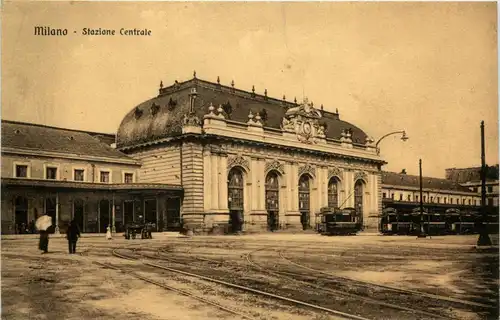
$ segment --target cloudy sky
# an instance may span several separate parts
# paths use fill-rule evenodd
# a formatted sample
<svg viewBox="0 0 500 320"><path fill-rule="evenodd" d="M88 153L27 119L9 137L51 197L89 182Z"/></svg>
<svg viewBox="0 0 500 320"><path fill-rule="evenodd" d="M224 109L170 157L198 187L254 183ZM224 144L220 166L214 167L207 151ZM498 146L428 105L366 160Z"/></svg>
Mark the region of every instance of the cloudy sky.
<svg viewBox="0 0 500 320"><path fill-rule="evenodd" d="M422 157L425 176L444 177L444 168L480 165L480 121L485 120L488 163L498 163L498 108L497 3L394 3L181 3L86 3L78 2L14 3L4 2L2 28L2 118L93 131L116 132L123 116L136 105L156 94L161 79L166 85L191 78L195 69L199 78L215 82L218 75L224 85L234 80L237 88L250 90L253 84L260 94L267 88L269 96L280 98L285 94L289 100L306 96L317 106L323 104L327 110L339 110L341 119L354 123L376 139L393 130L406 130L410 139L403 143L396 135L381 142L382 154L388 163L384 170L399 171L404 168L411 174L418 174L418 159ZM148 28L153 32L150 37L95 37L81 35L82 28ZM69 29L66 37L34 37L34 26L46 26Z"/></svg>

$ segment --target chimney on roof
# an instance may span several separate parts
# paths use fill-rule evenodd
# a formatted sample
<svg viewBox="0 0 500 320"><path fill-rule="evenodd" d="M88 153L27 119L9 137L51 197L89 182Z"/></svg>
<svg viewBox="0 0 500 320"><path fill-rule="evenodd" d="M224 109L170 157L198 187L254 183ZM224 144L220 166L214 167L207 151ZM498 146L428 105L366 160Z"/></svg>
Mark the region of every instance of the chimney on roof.
<svg viewBox="0 0 500 320"><path fill-rule="evenodd" d="M399 174L407 174L406 169L402 169L401 173Z"/></svg>

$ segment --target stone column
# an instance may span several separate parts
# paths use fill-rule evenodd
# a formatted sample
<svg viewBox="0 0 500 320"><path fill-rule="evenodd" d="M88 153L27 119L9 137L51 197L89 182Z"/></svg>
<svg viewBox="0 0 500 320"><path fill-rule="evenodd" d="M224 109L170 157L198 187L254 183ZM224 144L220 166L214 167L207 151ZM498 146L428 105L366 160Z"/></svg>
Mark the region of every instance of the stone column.
<svg viewBox="0 0 500 320"><path fill-rule="evenodd" d="M203 162L204 166L203 170L204 194L204 211L207 212L212 208L213 208L212 201L212 196L208 196L212 194L212 175L211 177L212 172L211 157L210 152L209 150L205 150L203 154Z"/></svg>
<svg viewBox="0 0 500 320"><path fill-rule="evenodd" d="M56 213L55 230L55 234L60 234L59 225L59 193L56 193Z"/></svg>
<svg viewBox="0 0 500 320"><path fill-rule="evenodd" d="M266 212L265 199L265 160L263 159L259 159L258 162L258 172L257 170L258 178L258 191L259 189L258 198L258 207L260 211L265 212Z"/></svg>
<svg viewBox="0 0 500 320"><path fill-rule="evenodd" d="M219 183L218 178L219 174L218 161L218 156L213 154L212 154L210 158L211 158L211 175L212 181L211 185L212 189L210 190L211 194L211 203L212 209L217 210L219 209L218 203L219 205L218 195L219 191L218 189Z"/></svg>
<svg viewBox="0 0 500 320"><path fill-rule="evenodd" d="M251 184L251 194L252 196L249 202L250 202L250 207L252 211L257 211L259 208L259 203L258 196L259 198L258 179L258 174L259 166L258 161L260 161L256 158L252 158L250 166L251 166L250 172Z"/></svg>
<svg viewBox="0 0 500 320"><path fill-rule="evenodd" d="M114 192L112 195L112 233L116 233L115 218L115 205Z"/></svg>
<svg viewBox="0 0 500 320"><path fill-rule="evenodd" d="M228 177L227 166L227 156L218 156L218 168L219 166L218 174L219 178L218 189L218 204L219 210L223 210L228 211L228 194L227 181Z"/></svg>

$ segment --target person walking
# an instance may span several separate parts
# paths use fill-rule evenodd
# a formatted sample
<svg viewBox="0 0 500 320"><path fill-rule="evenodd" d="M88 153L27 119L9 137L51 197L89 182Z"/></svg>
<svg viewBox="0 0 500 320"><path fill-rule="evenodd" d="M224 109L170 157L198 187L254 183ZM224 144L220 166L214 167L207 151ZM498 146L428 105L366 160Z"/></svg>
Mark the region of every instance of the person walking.
<svg viewBox="0 0 500 320"><path fill-rule="evenodd" d="M107 240L111 240L112 238L111 230L109 226L107 226L106 238Z"/></svg>
<svg viewBox="0 0 500 320"><path fill-rule="evenodd" d="M46 230L40 230L39 249L42 250L42 254L48 253L49 234L50 233Z"/></svg>
<svg viewBox="0 0 500 320"><path fill-rule="evenodd" d="M80 236L80 231L76 221L75 222L74 220L69 223L66 236L68 243L69 253L72 254L76 253L76 246L78 239L81 235Z"/></svg>

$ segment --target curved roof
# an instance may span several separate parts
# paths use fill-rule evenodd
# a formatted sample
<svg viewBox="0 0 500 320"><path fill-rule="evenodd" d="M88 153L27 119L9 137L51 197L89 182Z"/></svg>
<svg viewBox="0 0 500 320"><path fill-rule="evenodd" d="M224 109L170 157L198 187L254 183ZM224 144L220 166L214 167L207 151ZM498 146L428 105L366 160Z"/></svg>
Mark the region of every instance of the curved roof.
<svg viewBox="0 0 500 320"><path fill-rule="evenodd" d="M134 108L125 116L120 125L117 134L117 147L119 148L131 146L164 138L181 135L184 116L189 113L190 103L189 93L192 88L196 88L197 96L194 111L201 120L208 112L208 107L211 103L216 107L221 104L227 106L227 118L231 120L244 123L248 121L249 112L255 113L265 111L264 128L280 129L283 117L288 109L299 106L296 104L264 96L209 82L194 78L186 82L176 83L172 86L160 89L159 95L140 104ZM326 137L333 139L340 139L342 131L346 129L352 129L352 139L354 143L364 144L367 136L361 129L347 122L340 120L338 114L325 111L321 111L323 116L319 122L326 126Z"/></svg>

